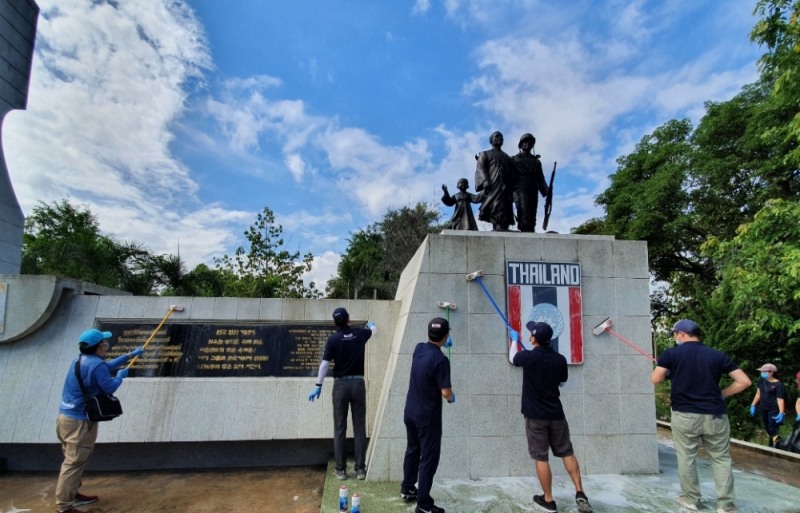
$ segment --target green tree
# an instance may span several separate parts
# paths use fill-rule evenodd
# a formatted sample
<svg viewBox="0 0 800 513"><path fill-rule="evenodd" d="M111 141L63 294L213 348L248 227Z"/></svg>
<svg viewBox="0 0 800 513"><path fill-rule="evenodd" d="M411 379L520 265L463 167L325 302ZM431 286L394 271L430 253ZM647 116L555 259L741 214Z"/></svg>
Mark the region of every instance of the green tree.
<svg viewBox="0 0 800 513"><path fill-rule="evenodd" d="M311 270L313 258L311 253L306 253L300 261L300 252L291 253L284 248L283 227L276 223L273 212L267 206L258 215L256 221L244 234L248 242L248 246L239 246L233 256L225 255L221 258L215 258L216 268L220 271L224 288L224 295L234 297L250 297L311 298L320 296L313 283L307 288L302 281L303 274Z"/></svg>
<svg viewBox="0 0 800 513"><path fill-rule="evenodd" d="M381 299L390 299L394 296L390 295L391 286L386 277L381 271L385 255L382 235L374 226L355 232L348 241L348 247L341 259L337 268L337 275L327 282L326 296L333 299L364 298L370 298L374 295Z"/></svg>
<svg viewBox="0 0 800 513"><path fill-rule="evenodd" d="M766 126L761 136L770 140L774 146L782 146L785 150L776 155L773 164L776 179L784 186L786 194L797 193L797 180L800 167L800 113L800 54L800 0L758 0L754 13L760 17L751 33L752 40L767 48L767 52L759 59L759 69L763 80L772 86L765 107L783 121Z"/></svg>
<svg viewBox="0 0 800 513"><path fill-rule="evenodd" d="M49 204L40 202L26 219L21 268L21 274L54 275L82 280L139 294L151 294L154 283L145 271L150 255L149 251L138 243L117 242L114 238L101 233L96 219L89 209L75 206L66 200Z"/></svg>
<svg viewBox="0 0 800 513"><path fill-rule="evenodd" d="M429 233L441 232L441 226L437 224L440 217L438 209L421 202L411 207L407 206L399 209L388 209L382 220L356 233L348 240L349 244L337 269L337 275L328 282L327 297L334 298L376 297L380 299L389 299L394 298L402 271Z"/></svg>

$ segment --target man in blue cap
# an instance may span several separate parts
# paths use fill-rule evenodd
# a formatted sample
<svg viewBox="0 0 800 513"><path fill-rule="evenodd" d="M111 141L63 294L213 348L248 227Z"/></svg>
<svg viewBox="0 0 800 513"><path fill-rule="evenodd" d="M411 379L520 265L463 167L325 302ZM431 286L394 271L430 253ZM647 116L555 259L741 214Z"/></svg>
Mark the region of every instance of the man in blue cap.
<svg viewBox="0 0 800 513"><path fill-rule="evenodd" d="M730 428L724 398L740 393L751 385L751 380L726 354L702 344L700 327L693 320L683 319L676 322L670 333L676 342L676 346L666 350L659 357L651 376L652 384L658 384L668 377L671 381L671 418L672 436L676 451L680 484L682 495L677 500L683 508L696 512L699 508L701 496L696 464L696 457L701 442L707 454L712 467L717 495L717 513L726 513L736 511L730 445ZM720 390L719 382L722 375L728 375L733 381L727 388Z"/></svg>
<svg viewBox="0 0 800 513"><path fill-rule="evenodd" d="M57 512L66 513L83 513L75 507L98 501L98 496L90 496L79 493L83 472L94 449L98 431L97 423L89 421L85 409L84 395L74 370L80 361L80 375L88 396L104 393L111 394L117 390L128 373L128 368L120 369L113 377L111 371L122 366L135 357L143 353L141 348L108 362L104 359L113 333L90 329L83 332L79 337L79 346L80 354L73 360L65 380L56 428L64 456L55 492Z"/></svg>
<svg viewBox="0 0 800 513"><path fill-rule="evenodd" d="M365 370L365 346L377 329L374 323L367 323L366 328L352 328L349 324L349 314L345 308L339 307L334 310L332 315L337 332L329 337L326 343L315 387L307 398L312 402L320 396L324 380L329 370L330 362L334 362L333 376L334 382L332 393L334 420L334 456L336 464L334 473L337 478L343 480L347 478L345 445L348 411L352 411L352 418L354 437L355 463L354 469L359 480L366 479L366 387L364 378Z"/></svg>
<svg viewBox="0 0 800 513"><path fill-rule="evenodd" d="M521 412L525 418L525 428L529 454L535 462L535 468L543 493L533 497L534 504L538 509L547 513L557 513L557 507L552 492L552 474L549 462L549 452L560 458L575 487L576 492L575 499L580 513L592 513L592 508L583 490L579 465L571 443L569 428L560 399L560 386L568 380L567 359L551 347L552 329L547 323L530 321L526 324L533 350L525 350L519 342L519 333L510 329L509 362L523 369Z"/></svg>

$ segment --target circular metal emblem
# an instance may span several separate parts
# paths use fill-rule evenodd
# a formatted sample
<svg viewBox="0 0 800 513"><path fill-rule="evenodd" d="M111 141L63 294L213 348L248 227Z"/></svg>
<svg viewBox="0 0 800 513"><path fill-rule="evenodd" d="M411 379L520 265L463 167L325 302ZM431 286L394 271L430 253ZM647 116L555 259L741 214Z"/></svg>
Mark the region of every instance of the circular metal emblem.
<svg viewBox="0 0 800 513"><path fill-rule="evenodd" d="M545 322L553 329L553 339L557 338L563 331L564 327L564 319L560 311L554 305L547 303L541 303L536 305L530 310L527 321L540 322Z"/></svg>

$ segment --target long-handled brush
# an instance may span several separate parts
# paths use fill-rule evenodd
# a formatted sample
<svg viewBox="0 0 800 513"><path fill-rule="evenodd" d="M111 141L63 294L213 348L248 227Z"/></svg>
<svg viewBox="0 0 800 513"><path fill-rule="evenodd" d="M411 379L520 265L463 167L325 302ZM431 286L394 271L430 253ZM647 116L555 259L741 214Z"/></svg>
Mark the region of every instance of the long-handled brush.
<svg viewBox="0 0 800 513"><path fill-rule="evenodd" d="M648 353L625 338L612 329L613 322L611 318L607 318L592 329L593 335L598 336L605 332L607 332L613 335L621 341L629 346L655 363L656 359Z"/></svg>
<svg viewBox="0 0 800 513"><path fill-rule="evenodd" d="M443 301L438 301L437 306L446 310L446 318L449 326L450 320L450 311L456 309L456 304L454 303ZM452 342L451 340L449 345L447 343L448 359L450 359L450 353Z"/></svg>
<svg viewBox="0 0 800 513"><path fill-rule="evenodd" d="M466 275L466 281L474 281L478 283L487 297L490 301L501 318L509 330L513 330L508 321L505 315L504 315L484 284L482 280L483 272L482 269Z"/></svg>
<svg viewBox="0 0 800 513"><path fill-rule="evenodd" d="M153 339L164 324L173 312L180 312L184 311L184 307L181 305L170 305L168 310L166 314L142 347L143 351L147 346ZM138 357L138 355L131 359L126 368L130 368Z"/></svg>

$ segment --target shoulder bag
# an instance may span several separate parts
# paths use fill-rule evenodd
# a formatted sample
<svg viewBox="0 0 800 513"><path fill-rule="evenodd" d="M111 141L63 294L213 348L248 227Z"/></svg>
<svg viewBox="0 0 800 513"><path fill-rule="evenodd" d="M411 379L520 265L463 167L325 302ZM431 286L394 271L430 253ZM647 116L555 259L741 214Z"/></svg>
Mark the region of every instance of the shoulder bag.
<svg viewBox="0 0 800 513"><path fill-rule="evenodd" d="M120 401L113 395L102 392L93 396L89 396L82 379L80 371L80 356L75 366L75 374L84 397L85 409L88 419L93 422L107 421L112 420L123 413Z"/></svg>

